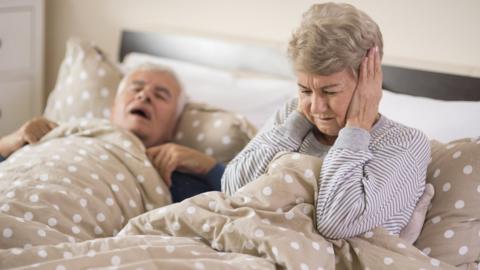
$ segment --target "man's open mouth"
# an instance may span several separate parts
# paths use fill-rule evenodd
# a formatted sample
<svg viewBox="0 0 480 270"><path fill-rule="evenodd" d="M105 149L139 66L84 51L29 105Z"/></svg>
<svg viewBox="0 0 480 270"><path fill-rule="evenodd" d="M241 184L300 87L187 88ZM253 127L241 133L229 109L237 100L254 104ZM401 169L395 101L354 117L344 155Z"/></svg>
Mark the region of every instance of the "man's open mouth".
<svg viewBox="0 0 480 270"><path fill-rule="evenodd" d="M130 114L133 114L141 117L148 120L152 119L150 114L147 110L140 108L135 108L130 111Z"/></svg>

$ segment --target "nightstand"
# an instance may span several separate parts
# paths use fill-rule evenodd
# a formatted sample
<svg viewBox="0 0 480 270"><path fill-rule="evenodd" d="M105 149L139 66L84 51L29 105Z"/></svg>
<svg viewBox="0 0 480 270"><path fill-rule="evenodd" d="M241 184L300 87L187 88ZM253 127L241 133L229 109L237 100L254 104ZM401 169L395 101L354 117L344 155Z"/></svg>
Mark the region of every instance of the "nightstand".
<svg viewBox="0 0 480 270"><path fill-rule="evenodd" d="M42 112L43 98L44 56L44 0L0 0L0 136L3 136L17 129L25 122L35 116L39 116Z"/></svg>

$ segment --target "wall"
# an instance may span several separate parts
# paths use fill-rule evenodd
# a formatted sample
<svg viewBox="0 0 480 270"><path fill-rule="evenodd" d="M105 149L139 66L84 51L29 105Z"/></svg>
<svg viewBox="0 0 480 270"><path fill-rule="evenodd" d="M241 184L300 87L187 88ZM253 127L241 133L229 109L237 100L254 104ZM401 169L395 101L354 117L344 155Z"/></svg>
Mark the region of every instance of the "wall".
<svg viewBox="0 0 480 270"><path fill-rule="evenodd" d="M70 35L93 41L105 50L113 58L117 57L121 28L152 31L174 31L285 43L293 30L299 23L302 13L312 4L319 1L304 0L156 0L46 0L46 88L48 93L54 86L57 72L65 51L65 43ZM480 15L480 0L414 0L392 1L370 0L351 0L346 2L352 3L372 16L381 27L385 42L385 62L440 71L444 71L467 75L480 76Z"/></svg>

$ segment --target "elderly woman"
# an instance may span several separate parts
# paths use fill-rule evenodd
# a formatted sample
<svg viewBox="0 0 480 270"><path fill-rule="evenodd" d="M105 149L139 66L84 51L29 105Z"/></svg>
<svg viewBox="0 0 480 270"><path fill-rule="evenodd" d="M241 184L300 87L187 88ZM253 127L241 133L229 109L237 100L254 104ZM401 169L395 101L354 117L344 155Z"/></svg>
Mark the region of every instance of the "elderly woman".
<svg viewBox="0 0 480 270"><path fill-rule="evenodd" d="M290 101L274 115L271 121L227 167L222 180L222 190L230 195L265 172L268 165L277 153L284 151L292 151L316 156L324 159L318 186L318 197L316 206L317 228L319 233L329 238L346 238L355 236L380 226L395 234L399 234L409 221L419 199L424 192L427 166L430 158L429 140L422 132L395 122L377 112L382 94L382 79L381 60L383 52L382 36L378 26L368 15L348 4L327 3L314 5L304 14L302 22L289 43L289 53L297 75L298 87L298 98Z"/></svg>

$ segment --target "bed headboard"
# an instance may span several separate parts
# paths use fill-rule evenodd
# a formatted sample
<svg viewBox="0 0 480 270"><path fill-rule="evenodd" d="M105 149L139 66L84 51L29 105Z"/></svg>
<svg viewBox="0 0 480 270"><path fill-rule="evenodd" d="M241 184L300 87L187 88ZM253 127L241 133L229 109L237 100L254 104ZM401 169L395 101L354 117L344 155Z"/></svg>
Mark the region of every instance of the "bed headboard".
<svg viewBox="0 0 480 270"><path fill-rule="evenodd" d="M261 72L267 74L293 78L293 73L285 53L282 49L271 45L227 40L215 38L194 36L128 31L123 31L121 37L121 44L119 56L120 62L129 52L137 52L160 56L220 68L253 72ZM383 65L384 80L383 88L394 92L443 100L457 100L480 101L480 78L441 73L387 65Z"/></svg>

